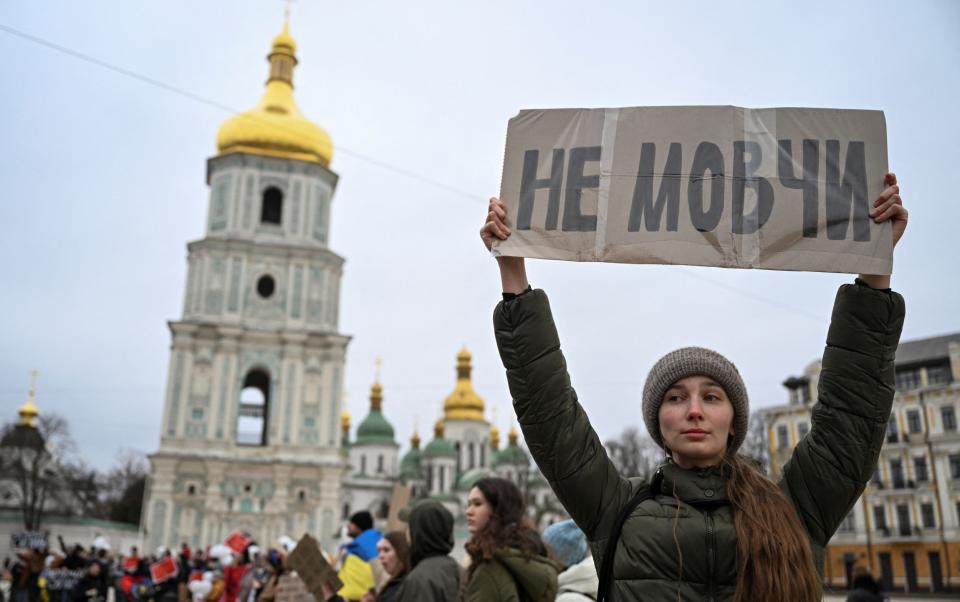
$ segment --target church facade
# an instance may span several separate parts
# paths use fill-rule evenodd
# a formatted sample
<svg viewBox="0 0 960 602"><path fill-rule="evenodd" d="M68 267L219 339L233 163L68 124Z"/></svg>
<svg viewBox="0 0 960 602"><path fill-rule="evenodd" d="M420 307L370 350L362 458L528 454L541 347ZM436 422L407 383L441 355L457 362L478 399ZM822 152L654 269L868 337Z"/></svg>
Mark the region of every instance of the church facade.
<svg viewBox="0 0 960 602"><path fill-rule="evenodd" d="M182 318L169 324L172 341L159 450L150 456L151 471L142 524L148 549L219 542L234 528L249 532L257 541L273 542L282 534L310 531L326 542L337 529L345 461L340 452L339 420L345 353L350 338L338 332L339 290L343 259L329 248L330 209L339 176L329 168L334 148L327 133L302 115L293 98L293 73L296 62L296 43L285 27L272 43L266 89L257 107L225 120L217 135L218 154L207 162L208 210L205 238L188 244L188 271Z"/></svg>

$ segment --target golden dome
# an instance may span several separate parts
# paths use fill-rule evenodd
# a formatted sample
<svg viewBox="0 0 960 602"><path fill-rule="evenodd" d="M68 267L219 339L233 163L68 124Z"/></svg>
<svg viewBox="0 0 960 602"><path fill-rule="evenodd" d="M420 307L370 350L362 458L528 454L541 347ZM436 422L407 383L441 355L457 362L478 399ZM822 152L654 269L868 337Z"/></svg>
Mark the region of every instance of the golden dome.
<svg viewBox="0 0 960 602"><path fill-rule="evenodd" d="M442 439L444 435L445 426L442 419L438 419L435 424L434 429L434 435L436 439Z"/></svg>
<svg viewBox="0 0 960 602"><path fill-rule="evenodd" d="M350 415L348 411L345 410L341 412L340 417L341 423L341 427L344 432L349 431L350 425Z"/></svg>
<svg viewBox="0 0 960 602"><path fill-rule="evenodd" d="M508 443L511 445L516 445L518 440L518 433L515 427L512 424L508 432Z"/></svg>
<svg viewBox="0 0 960 602"><path fill-rule="evenodd" d="M491 448L495 451L499 449L500 437L500 431L496 425L492 425L490 429L490 440Z"/></svg>
<svg viewBox="0 0 960 602"><path fill-rule="evenodd" d="M420 445L421 439L418 433L415 430L410 440L412 449L416 449L418 450Z"/></svg>
<svg viewBox="0 0 960 602"><path fill-rule="evenodd" d="M283 31L273 39L271 52L268 56L270 71L265 91L259 103L254 108L231 117L222 124L216 137L219 155L241 152L301 160L318 163L326 167L330 164L333 154L332 140L326 131L306 118L300 111L293 97L292 75L297 61L295 56L296 44L285 22Z"/></svg>
<svg viewBox="0 0 960 602"><path fill-rule="evenodd" d="M457 383L454 390L447 398L444 403L444 420L465 420L484 421L484 402L473 389L471 379L471 353L464 347L457 355Z"/></svg>
<svg viewBox="0 0 960 602"><path fill-rule="evenodd" d="M36 425L36 420L39 414L39 408L34 404L36 378L39 371L35 369L31 371L31 382L27 400L18 410L21 425L32 427Z"/></svg>

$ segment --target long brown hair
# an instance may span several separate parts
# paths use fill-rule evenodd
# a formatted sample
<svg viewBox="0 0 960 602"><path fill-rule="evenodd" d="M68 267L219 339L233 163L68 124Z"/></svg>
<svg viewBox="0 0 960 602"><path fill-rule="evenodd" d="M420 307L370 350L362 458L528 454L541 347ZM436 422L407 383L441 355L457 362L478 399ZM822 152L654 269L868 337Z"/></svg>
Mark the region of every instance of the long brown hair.
<svg viewBox="0 0 960 602"><path fill-rule="evenodd" d="M737 580L734 602L747 602L753 600L789 600L793 602L815 602L821 600L822 594L818 576L814 563L809 536L801 521L793 504L778 486L759 471L749 459L737 454L728 454L719 466L726 479L726 492L732 506L737 544Z"/></svg>
<svg viewBox="0 0 960 602"><path fill-rule="evenodd" d="M390 544L394 550L396 555L399 569L396 575L391 575L390 581L402 578L411 569L411 563L410 548L404 532L400 531L390 531L383 536Z"/></svg>
<svg viewBox="0 0 960 602"><path fill-rule="evenodd" d="M468 573L468 581L472 576L474 571L481 562L492 560L496 551L506 548L516 548L528 557L545 552L542 542L526 515L526 507L521 493L515 484L505 479L491 477L478 480L474 485L480 491L492 510L488 523L465 544L465 550L472 561Z"/></svg>

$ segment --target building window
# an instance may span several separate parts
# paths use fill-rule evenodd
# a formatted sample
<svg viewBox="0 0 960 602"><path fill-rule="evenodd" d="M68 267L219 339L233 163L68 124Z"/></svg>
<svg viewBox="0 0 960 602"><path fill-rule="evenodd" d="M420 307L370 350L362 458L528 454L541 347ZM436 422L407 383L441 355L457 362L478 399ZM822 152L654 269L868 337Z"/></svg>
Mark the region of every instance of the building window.
<svg viewBox="0 0 960 602"><path fill-rule="evenodd" d="M378 455L377 468L377 473L383 473L384 471L384 459L382 454Z"/></svg>
<svg viewBox="0 0 960 602"><path fill-rule="evenodd" d="M935 528L934 508L932 503L921 503L921 512L923 527L925 529L931 529Z"/></svg>
<svg viewBox="0 0 960 602"><path fill-rule="evenodd" d="M943 423L943 427L944 431L956 431L957 429L956 415L954 406L950 405L941 407L941 415Z"/></svg>
<svg viewBox="0 0 960 602"><path fill-rule="evenodd" d="M896 372L895 379L895 385L897 390L910 390L919 388L921 384L919 369L904 369Z"/></svg>
<svg viewBox="0 0 960 602"><path fill-rule="evenodd" d="M910 517L909 506L906 504L898 504L896 508L898 524L898 531L901 536L908 536L912 534L912 530L910 522Z"/></svg>
<svg viewBox="0 0 960 602"><path fill-rule="evenodd" d="M949 363L927 367L927 381L929 385L949 384L952 380L951 369Z"/></svg>
<svg viewBox="0 0 960 602"><path fill-rule="evenodd" d="M275 290L275 280L269 275L263 275L257 280L256 289L259 296L265 299L271 297Z"/></svg>
<svg viewBox="0 0 960 602"><path fill-rule="evenodd" d="M443 467L438 467L439 475L439 490L441 493L445 492L445 472Z"/></svg>
<svg viewBox="0 0 960 602"><path fill-rule="evenodd" d="M896 418L896 415L892 413L889 418L887 428L887 434L886 439L887 443L897 443L899 439L898 434L898 430Z"/></svg>
<svg viewBox="0 0 960 602"><path fill-rule="evenodd" d="M366 474L366 456L361 455L360 458L360 474Z"/></svg>
<svg viewBox="0 0 960 602"><path fill-rule="evenodd" d="M342 520L347 520L350 516L350 507L349 503L344 503L342 509Z"/></svg>
<svg viewBox="0 0 960 602"><path fill-rule="evenodd" d="M914 469L916 482L921 483L926 483L929 479L927 467L926 457L914 457Z"/></svg>
<svg viewBox="0 0 960 602"><path fill-rule="evenodd" d="M856 518L855 514L852 509L847 515L839 527L839 531L844 532L851 532L855 531L856 527Z"/></svg>
<svg viewBox="0 0 960 602"><path fill-rule="evenodd" d="M192 496L196 494L196 486L192 484L188 486L187 491L188 495Z"/></svg>
<svg viewBox="0 0 960 602"><path fill-rule="evenodd" d="M920 433L922 429L921 426L920 414L918 410L908 410L906 414L907 420L908 431L911 433Z"/></svg>
<svg viewBox="0 0 960 602"><path fill-rule="evenodd" d="M881 530L887 529L886 516L884 507L882 505L878 505L874 507L874 520L876 529Z"/></svg>
<svg viewBox="0 0 960 602"><path fill-rule="evenodd" d="M277 187L269 187L263 192L261 214L261 223L276 224L278 225L282 223L282 212L283 194Z"/></svg>
<svg viewBox="0 0 960 602"><path fill-rule="evenodd" d="M905 487L905 482L903 472L902 459L892 459L890 462L890 467L892 486L895 489L901 489Z"/></svg>
<svg viewBox="0 0 960 602"><path fill-rule="evenodd" d="M777 438L778 450L785 450L789 448L788 430L786 425L779 425L777 428Z"/></svg>
<svg viewBox="0 0 960 602"><path fill-rule="evenodd" d="M808 423L804 422L800 422L797 426L798 432L798 440L802 440L806 436L809 431L809 427Z"/></svg>
<svg viewBox="0 0 960 602"><path fill-rule="evenodd" d="M956 480L960 480L960 454L953 454L949 456L949 460L951 479Z"/></svg>
<svg viewBox="0 0 960 602"><path fill-rule="evenodd" d="M473 469L475 466L475 450L474 443L468 443L468 463L469 469Z"/></svg>
<svg viewBox="0 0 960 602"><path fill-rule="evenodd" d="M240 445L254 445L265 446L268 442L269 407L270 377L268 373L260 369L254 369L247 373L242 386L236 430L236 443Z"/></svg>

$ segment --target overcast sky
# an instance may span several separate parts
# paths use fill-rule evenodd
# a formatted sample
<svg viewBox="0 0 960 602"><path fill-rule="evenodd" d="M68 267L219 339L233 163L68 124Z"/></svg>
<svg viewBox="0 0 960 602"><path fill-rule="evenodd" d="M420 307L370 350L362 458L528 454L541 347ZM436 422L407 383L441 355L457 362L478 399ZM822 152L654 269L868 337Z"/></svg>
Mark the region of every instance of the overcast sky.
<svg viewBox="0 0 960 602"><path fill-rule="evenodd" d="M893 284L908 300L905 340L960 330L957 169L960 164L960 2L540 2L296 1L290 27L299 45L295 95L303 112L330 132L336 149L332 167L342 178L334 198L331 247L346 258L340 330L352 336L347 365L348 407L357 425L366 413L375 357L383 357L384 409L405 449L416 417L425 440L455 382L455 353L465 344L475 355L475 387L505 432L510 423L509 396L492 334L491 315L500 293L496 268L478 239L487 197L498 193L506 122L522 108L716 104L882 109L886 114L890 164L899 177L912 222L896 254ZM204 161L215 153L215 134L229 111L78 59L0 29L0 168L2 175L0 257L6 270L0 286L0 409L6 422L26 397L31 367L40 369L37 400L41 410L65 414L87 461L107 468L122 447L152 452L158 447L170 338L166 322L181 317L188 241L203 237L208 198ZM531 281L549 292L574 384L601 438L640 423L640 390L654 360L676 347L696 344L715 348L734 360L744 375L754 408L786 403L782 381L821 355L835 289L853 277L829 274L529 261ZM0 24L239 111L253 106L261 95L270 40L281 29L284 3L279 0L97 2L11 0L0 4ZM420 176L417 180L383 168L359 155Z"/></svg>

